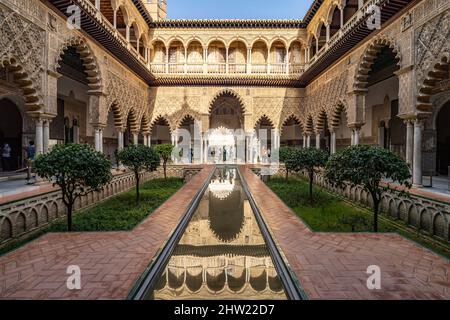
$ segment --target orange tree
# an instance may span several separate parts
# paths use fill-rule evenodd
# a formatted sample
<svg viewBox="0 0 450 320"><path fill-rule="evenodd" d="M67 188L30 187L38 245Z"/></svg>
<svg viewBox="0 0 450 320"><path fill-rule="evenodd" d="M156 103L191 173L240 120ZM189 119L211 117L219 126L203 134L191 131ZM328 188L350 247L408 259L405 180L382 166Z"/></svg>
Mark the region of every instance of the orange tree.
<svg viewBox="0 0 450 320"><path fill-rule="evenodd" d="M110 182L112 178L111 169L111 164L104 154L96 151L90 145L80 144L68 144L66 145L57 145L48 153L38 156L35 162L35 169L37 174L41 177L50 181L55 185L60 187L62 194L62 200L67 208L68 231L72 231L72 216L75 200L92 192L101 190L103 186Z"/></svg>
<svg viewBox="0 0 450 320"><path fill-rule="evenodd" d="M382 193L388 188L380 183L386 178L409 188L411 185L409 181L411 177L409 168L405 161L395 154L388 150L375 146L362 145L349 147L333 155L327 163L325 171L325 177L333 186L343 188L347 183L353 186L359 185L369 192L373 201L374 225L374 232L378 232L378 216Z"/></svg>

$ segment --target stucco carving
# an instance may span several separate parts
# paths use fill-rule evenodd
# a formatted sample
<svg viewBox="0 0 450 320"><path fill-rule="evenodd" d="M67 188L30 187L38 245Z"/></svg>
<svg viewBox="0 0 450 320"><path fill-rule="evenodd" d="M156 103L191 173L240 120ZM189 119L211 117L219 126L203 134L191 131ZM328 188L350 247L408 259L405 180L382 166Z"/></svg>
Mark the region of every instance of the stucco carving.
<svg viewBox="0 0 450 320"><path fill-rule="evenodd" d="M44 74L45 32L43 29L22 17L18 13L0 4L0 67L6 67L14 74L15 82L21 87L29 111L39 111L43 106L43 78Z"/></svg>

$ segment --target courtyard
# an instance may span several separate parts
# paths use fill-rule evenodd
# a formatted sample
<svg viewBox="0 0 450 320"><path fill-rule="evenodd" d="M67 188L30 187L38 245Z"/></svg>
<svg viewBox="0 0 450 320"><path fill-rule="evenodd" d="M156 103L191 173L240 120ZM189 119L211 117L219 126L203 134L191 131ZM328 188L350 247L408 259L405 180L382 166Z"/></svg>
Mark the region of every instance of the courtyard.
<svg viewBox="0 0 450 320"><path fill-rule="evenodd" d="M0 10L0 300L446 300L450 300L450 2L441 0L346 0L311 0L294 19L215 18L172 18L170 0L50 0L2 1ZM248 12L261 15L262 5ZM277 5L284 15L293 10Z"/></svg>

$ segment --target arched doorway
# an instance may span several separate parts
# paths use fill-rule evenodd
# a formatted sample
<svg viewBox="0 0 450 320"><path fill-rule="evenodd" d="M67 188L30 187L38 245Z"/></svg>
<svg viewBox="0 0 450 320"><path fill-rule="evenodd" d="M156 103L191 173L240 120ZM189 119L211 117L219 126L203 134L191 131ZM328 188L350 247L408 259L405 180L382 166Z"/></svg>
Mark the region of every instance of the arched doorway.
<svg viewBox="0 0 450 320"><path fill-rule="evenodd" d="M244 123L244 110L241 102L234 94L225 92L214 101L210 110L210 130L208 134L206 150L208 162L219 163L240 163L245 162L245 136L243 135Z"/></svg>
<svg viewBox="0 0 450 320"><path fill-rule="evenodd" d="M151 145L167 144L171 144L171 132L169 123L166 119L162 117L158 117L153 123L151 127Z"/></svg>
<svg viewBox="0 0 450 320"><path fill-rule="evenodd" d="M61 75L57 82L57 91L58 95L57 104L57 115L50 124L50 144L63 143L89 143L94 144L93 133L89 132L88 123L88 100L89 82L84 63L76 46L70 46L65 50L60 59L58 71Z"/></svg>
<svg viewBox="0 0 450 320"><path fill-rule="evenodd" d="M280 140L280 146L286 146L301 147L303 142L302 139L303 134L299 119L294 116L290 116L283 124Z"/></svg>
<svg viewBox="0 0 450 320"><path fill-rule="evenodd" d="M16 104L8 99L0 99L0 113L7 116L0 117L0 152L7 143L10 148L10 158L2 162L2 171L11 171L19 169L22 165L22 142L23 120L22 116Z"/></svg>
<svg viewBox="0 0 450 320"><path fill-rule="evenodd" d="M258 142L258 154L259 162L265 163L269 163L270 161L272 146L272 134L275 128L274 124L268 117L264 115L257 122L255 126L256 135Z"/></svg>
<svg viewBox="0 0 450 320"><path fill-rule="evenodd" d="M450 100L440 109L436 119L437 141L436 168L438 173L447 176L449 172L448 169L450 165L450 128L449 124L450 114Z"/></svg>

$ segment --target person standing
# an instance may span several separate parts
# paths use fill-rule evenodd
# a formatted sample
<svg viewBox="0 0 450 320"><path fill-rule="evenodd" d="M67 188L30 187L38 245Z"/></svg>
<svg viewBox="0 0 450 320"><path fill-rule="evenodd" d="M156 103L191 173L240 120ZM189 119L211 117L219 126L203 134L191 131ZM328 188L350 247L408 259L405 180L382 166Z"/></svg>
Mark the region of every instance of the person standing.
<svg viewBox="0 0 450 320"><path fill-rule="evenodd" d="M2 150L2 167L4 172L12 170L11 169L11 152L12 150L8 143L5 143Z"/></svg>
<svg viewBox="0 0 450 320"><path fill-rule="evenodd" d="M27 176L26 180L27 180L29 184L31 179L32 169L33 163L35 159L36 150L35 149L34 141L32 140L30 140L28 145L25 149L26 155L27 157L26 162L27 172Z"/></svg>

